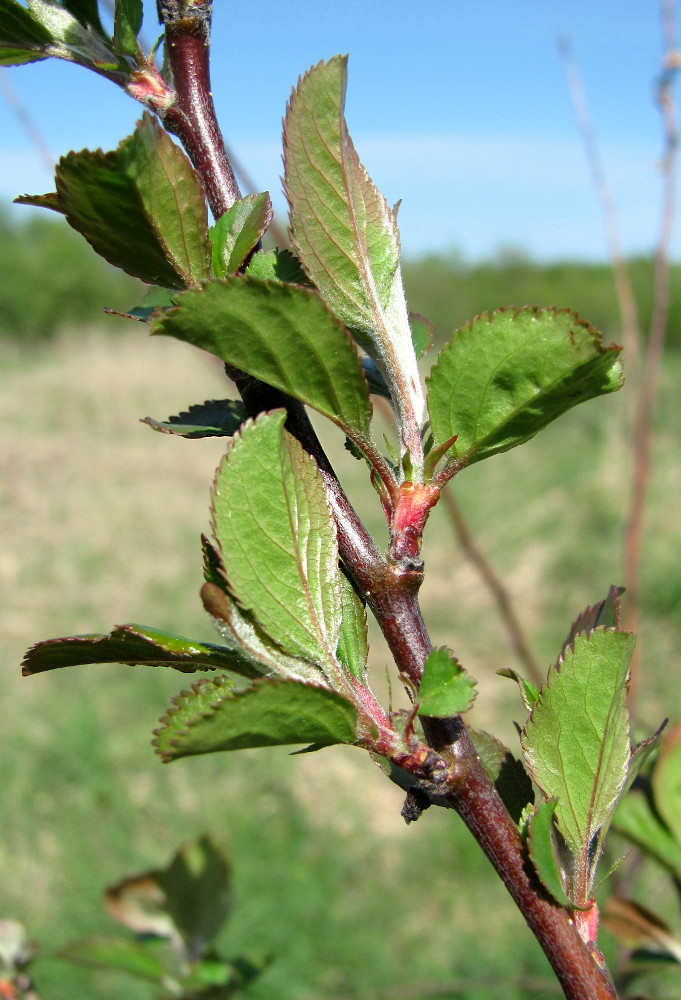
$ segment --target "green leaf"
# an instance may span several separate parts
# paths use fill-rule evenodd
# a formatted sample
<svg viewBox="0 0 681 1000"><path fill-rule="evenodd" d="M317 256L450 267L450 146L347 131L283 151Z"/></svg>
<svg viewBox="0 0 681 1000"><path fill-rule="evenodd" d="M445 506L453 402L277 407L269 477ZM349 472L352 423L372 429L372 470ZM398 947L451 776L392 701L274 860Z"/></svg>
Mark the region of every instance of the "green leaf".
<svg viewBox="0 0 681 1000"><path fill-rule="evenodd" d="M541 801L530 816L528 823L528 837L527 841L530 857L543 885L555 900L562 906L570 906L571 902L565 891L554 853L553 840L553 818L558 803L555 799Z"/></svg>
<svg viewBox="0 0 681 1000"><path fill-rule="evenodd" d="M221 216L208 233L212 242L212 268L215 278L237 273L248 256L255 248L267 230L272 219L272 207L268 193L264 192L257 195L248 195L236 202Z"/></svg>
<svg viewBox="0 0 681 1000"><path fill-rule="evenodd" d="M57 668L94 663L116 663L132 665L165 666L187 673L203 670L221 669L240 673L242 656L236 651L220 646L198 642L148 628L131 624L115 627L108 635L96 634L54 639L35 644L26 652L22 665L22 672L26 676Z"/></svg>
<svg viewBox="0 0 681 1000"><path fill-rule="evenodd" d="M141 421L159 432L181 436L186 438L231 437L246 419L245 405L240 401L226 399L208 401L190 406L187 411L183 411L178 415L169 417L167 421L157 421L150 417L146 417Z"/></svg>
<svg viewBox="0 0 681 1000"><path fill-rule="evenodd" d="M557 798L556 817L559 829L575 857L581 885L586 885L592 878L596 859L591 855L593 838L608 824L613 809L626 780L630 758L629 723L625 701L630 662L636 637L624 632L600 629L587 634L576 635L573 649L568 649L559 665L550 669L547 682L520 737L525 761L535 782L548 798Z"/></svg>
<svg viewBox="0 0 681 1000"><path fill-rule="evenodd" d="M41 60L47 57L36 50L19 49L14 47L4 45L0 41L0 66L8 66L21 65Z"/></svg>
<svg viewBox="0 0 681 1000"><path fill-rule="evenodd" d="M677 880L681 880L681 844L670 831L659 815L653 801L652 790L644 781L639 788L638 783L620 802L613 820L613 830L628 840L671 872Z"/></svg>
<svg viewBox="0 0 681 1000"><path fill-rule="evenodd" d="M426 658L418 694L418 711L420 715L442 718L451 717L469 710L476 695L475 682L460 665L451 652L445 646L430 652Z"/></svg>
<svg viewBox="0 0 681 1000"><path fill-rule="evenodd" d="M428 406L436 445L443 444L457 434L457 440L448 453L462 467L527 441L546 425L576 404L619 388L623 381L616 345L602 346L601 334L568 310L526 308L518 311L501 310L491 316L483 315L458 331L441 353L428 380Z"/></svg>
<svg viewBox="0 0 681 1000"><path fill-rule="evenodd" d="M309 70L290 99L284 124L284 189L289 202L292 243L310 279L334 313L354 331L361 346L376 361L392 390L399 384L395 402L408 395L417 423L423 418L424 403L412 342L400 271L400 244L395 211L391 210L361 164L348 133L344 112L348 59L338 56Z"/></svg>
<svg viewBox="0 0 681 1000"><path fill-rule="evenodd" d="M493 781L502 800L515 822L518 823L526 806L534 801L534 795L532 783L522 763L514 757L509 749L495 737L484 731L469 729L469 734L478 755L489 776Z"/></svg>
<svg viewBox="0 0 681 1000"><path fill-rule="evenodd" d="M302 269L298 258L288 250L281 250L273 249L268 251L258 250L251 258L245 270L246 275L270 281L276 280L286 283L309 285L307 277Z"/></svg>
<svg viewBox="0 0 681 1000"><path fill-rule="evenodd" d="M157 940L136 941L104 935L89 937L71 942L59 952L59 957L76 964L97 968L111 969L162 985L167 975L164 963L156 953L162 950L162 944Z"/></svg>
<svg viewBox="0 0 681 1000"><path fill-rule="evenodd" d="M341 577L342 599L342 620L337 651L338 658L346 669L363 684L366 684L367 674L368 645L367 622L363 603L346 575L342 572Z"/></svg>
<svg viewBox="0 0 681 1000"><path fill-rule="evenodd" d="M87 151L70 153L59 162L56 173L57 202L50 196L41 196L37 201L63 213L72 227L81 233L101 256L147 283L175 289L197 285L209 275L209 249L206 208L201 184L188 159L153 118L145 113L134 134L122 142L115 152ZM21 202L35 204L36 197L24 197ZM119 224L120 218L125 218L125 227Z"/></svg>
<svg viewBox="0 0 681 1000"><path fill-rule="evenodd" d="M98 66L111 64L117 69L116 58L108 38L103 31L98 15L96 0L69 0L63 3L52 0L28 0L28 8L33 17L51 34L52 43L49 54L96 68Z"/></svg>
<svg viewBox="0 0 681 1000"><path fill-rule="evenodd" d="M90 24L97 29L100 33L105 34L99 17L97 0L60 0L64 7L86 27ZM134 3L134 0L127 0L127 4Z"/></svg>
<svg viewBox="0 0 681 1000"><path fill-rule="evenodd" d="M223 462L217 472L213 494L213 523L230 589L241 607L252 613L259 626L285 651L327 669L334 661L341 627L342 599L335 526L327 502L325 486L314 461L291 435L284 431L285 411L276 411L244 424L240 433L233 438Z"/></svg>
<svg viewBox="0 0 681 1000"><path fill-rule="evenodd" d="M681 844L681 724L677 724L666 736L652 773L652 785L655 802L658 812L679 844Z"/></svg>
<svg viewBox="0 0 681 1000"><path fill-rule="evenodd" d="M164 761L192 755L265 746L313 743L322 746L355 742L356 709L353 704L326 688L289 680L269 679L256 682L254 686L243 691L234 692L222 677L212 681L196 684L190 692L185 692L176 698L155 734L154 746Z"/></svg>
<svg viewBox="0 0 681 1000"><path fill-rule="evenodd" d="M228 915L231 907L230 867L226 855L209 836L205 835L197 840L187 844L179 850L167 868L158 874L159 883L165 894L165 907L185 944L187 956L191 962L199 959L210 942L216 937Z"/></svg>
<svg viewBox="0 0 681 1000"><path fill-rule="evenodd" d="M139 50L139 45L137 38L142 25L143 15L143 9L142 0L116 0L115 7L113 42L115 53L124 55L136 56Z"/></svg>
<svg viewBox="0 0 681 1000"><path fill-rule="evenodd" d="M611 585L607 597L602 601L588 607L575 619L561 651L561 658L564 654L565 650L574 648L574 640L577 634L587 634L597 627L608 628L619 628L621 606L620 595L624 592L624 588Z"/></svg>
<svg viewBox="0 0 681 1000"><path fill-rule="evenodd" d="M242 277L229 277L208 283L202 291L188 292L178 297L178 306L156 321L151 333L173 336L209 351L225 362L308 404L336 423L351 437L368 440L371 405L360 361L346 330L326 308L317 295L300 287Z"/></svg>
<svg viewBox="0 0 681 1000"><path fill-rule="evenodd" d="M521 676L518 672L511 668L504 668L497 671L498 675L514 680L517 684L519 688L524 707L530 712L539 699L539 692L535 685Z"/></svg>
<svg viewBox="0 0 681 1000"><path fill-rule="evenodd" d="M431 348L433 343L434 329L433 323L425 317L416 313L409 313L409 320L411 332L412 342L417 359L421 359L427 352Z"/></svg>

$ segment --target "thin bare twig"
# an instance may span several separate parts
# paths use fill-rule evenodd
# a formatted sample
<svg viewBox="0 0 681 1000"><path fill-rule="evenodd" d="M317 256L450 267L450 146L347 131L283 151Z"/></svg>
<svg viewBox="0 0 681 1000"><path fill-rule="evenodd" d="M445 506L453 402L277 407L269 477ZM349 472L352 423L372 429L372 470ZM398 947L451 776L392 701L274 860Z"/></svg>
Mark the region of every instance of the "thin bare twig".
<svg viewBox="0 0 681 1000"><path fill-rule="evenodd" d="M643 526L646 498L652 471L653 415L657 395L660 369L667 329L670 302L669 287L670 274L669 255L676 214L676 183L678 132L673 86L681 61L681 55L677 48L675 0L661 0L663 47L663 65L657 88L657 102L662 116L665 151L661 167L663 178L662 208L658 241L655 257L653 308L648 343L644 359L633 430L633 445L634 465L629 513L625 531L625 577L628 594L625 618L626 628L638 633L640 618L640 598L639 593ZM632 679L636 681L638 659L632 665Z"/></svg>
<svg viewBox="0 0 681 1000"><path fill-rule="evenodd" d="M0 89L5 102L17 119L27 134L44 166L52 173L54 169L55 159L44 136L12 83L8 70L0 67Z"/></svg>

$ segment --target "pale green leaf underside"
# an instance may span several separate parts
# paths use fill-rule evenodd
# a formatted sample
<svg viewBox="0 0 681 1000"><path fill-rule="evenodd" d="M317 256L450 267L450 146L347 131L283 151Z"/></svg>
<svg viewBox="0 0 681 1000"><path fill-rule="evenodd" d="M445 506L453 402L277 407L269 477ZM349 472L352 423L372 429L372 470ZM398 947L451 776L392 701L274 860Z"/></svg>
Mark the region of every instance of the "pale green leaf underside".
<svg viewBox="0 0 681 1000"><path fill-rule="evenodd" d="M157 751L165 761L191 755L256 747L308 743L320 746L356 742L356 708L336 693L325 688L288 680L262 680L244 691L234 692L225 677L195 685L193 689L178 696L156 732L154 741Z"/></svg>
<svg viewBox="0 0 681 1000"><path fill-rule="evenodd" d="M589 634L575 636L574 651L568 649L558 671L554 666L521 736L524 758L534 780L548 798L557 798L556 817L560 830L577 858L586 856L592 838L607 821L627 777L630 753L629 724L625 701L629 666L636 638L627 633L610 630L597 630Z"/></svg>
<svg viewBox="0 0 681 1000"><path fill-rule="evenodd" d="M362 440L368 440L371 405L359 358L346 330L330 313L316 294L298 287L246 277L230 277L208 283L202 291L192 291L178 297L178 306L158 319L152 332L176 337L209 351L224 361L309 405L338 424L349 435Z"/></svg>
<svg viewBox="0 0 681 1000"><path fill-rule="evenodd" d="M325 486L314 461L284 429L285 411L276 411L244 425L240 433L235 436L216 477L213 495L214 530L231 590L239 604L252 614L259 626L287 652L323 666L334 662L341 624L342 602L335 526L327 503Z"/></svg>
<svg viewBox="0 0 681 1000"><path fill-rule="evenodd" d="M200 670L220 669L241 672L238 668L242 655L220 646L200 642L141 626L130 624L114 628L108 635L97 634L47 640L31 647L25 655L22 665L24 676L62 667L94 663L117 663L133 665L166 666L188 673Z"/></svg>
<svg viewBox="0 0 681 1000"><path fill-rule="evenodd" d="M469 710L475 697L475 682L458 663L449 650L443 647L430 652L425 660L423 676L420 683L418 698L420 715L442 718L451 717Z"/></svg>
<svg viewBox="0 0 681 1000"><path fill-rule="evenodd" d="M436 446L458 435L457 440L448 453L464 466L511 448L529 439L558 416L578 403L619 388L623 384L616 346L603 347L599 333L570 312L528 308L517 311L502 310L490 316L485 314L455 333L451 341L442 351L428 379L428 407Z"/></svg>
<svg viewBox="0 0 681 1000"><path fill-rule="evenodd" d="M342 604L342 620L337 651L338 659L361 683L365 683L366 679L368 652L368 639L366 615L363 604L345 574L341 574Z"/></svg>

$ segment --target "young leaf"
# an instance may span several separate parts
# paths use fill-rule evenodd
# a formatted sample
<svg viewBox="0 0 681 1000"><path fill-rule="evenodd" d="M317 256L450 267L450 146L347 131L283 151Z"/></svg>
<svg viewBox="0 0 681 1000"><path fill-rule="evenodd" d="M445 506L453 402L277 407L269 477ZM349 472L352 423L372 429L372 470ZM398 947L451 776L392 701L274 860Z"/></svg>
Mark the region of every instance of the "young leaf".
<svg viewBox="0 0 681 1000"><path fill-rule="evenodd" d="M208 233L212 242L212 268L214 277L222 277L232 274L236 274L247 257L251 253L267 230L272 219L272 207L268 193L264 192L257 195L248 195L236 202L218 220Z"/></svg>
<svg viewBox="0 0 681 1000"><path fill-rule="evenodd" d="M366 681L368 652L368 640L366 615L363 604L346 575L342 572L341 577L342 599L342 620L337 650L337 657L346 669L364 685Z"/></svg>
<svg viewBox="0 0 681 1000"><path fill-rule="evenodd" d="M391 210L361 164L348 133L344 112L348 60L338 56L309 70L291 97L284 124L284 189L289 202L293 245L311 281L336 315L354 331L362 347L375 360L393 390L398 380L401 386L395 402L403 404L407 397L416 421L421 424L424 402L412 343L399 265L400 245L395 211Z"/></svg>
<svg viewBox="0 0 681 1000"><path fill-rule="evenodd" d="M32 646L25 655L22 665L22 673L26 676L57 668L94 663L117 663L131 665L166 666L187 673L203 670L221 669L239 673L243 671L243 655L236 650L186 639L170 634L135 625L116 626L108 635L87 635L43 641ZM258 675L251 669L248 677Z"/></svg>
<svg viewBox="0 0 681 1000"><path fill-rule="evenodd" d="M116 0L115 7L113 40L114 44L114 50L117 54L135 56L140 48L137 38L142 25L143 15L143 9L142 0Z"/></svg>
<svg viewBox="0 0 681 1000"><path fill-rule="evenodd" d="M251 613L260 627L285 651L326 668L334 662L341 627L342 599L335 526L327 502L325 486L314 461L293 437L284 431L285 411L276 411L244 424L240 433L233 438L223 462L217 472L213 494L213 522L231 592L242 607Z"/></svg>
<svg viewBox="0 0 681 1000"><path fill-rule="evenodd" d="M225 400L213 400L191 406L187 411L183 411L178 415L169 417L167 421L157 421L150 417L146 417L141 421L159 432L181 436L187 438L202 438L216 436L231 437L246 419L244 403L226 398Z"/></svg>
<svg viewBox="0 0 681 1000"><path fill-rule="evenodd" d="M531 781L522 763L514 757L509 749L499 740L487 732L469 729L469 734L476 751L505 805L515 822L519 823L524 809L534 801L534 793Z"/></svg>
<svg viewBox="0 0 681 1000"><path fill-rule="evenodd" d="M463 467L527 441L550 422L576 404L619 388L623 381L616 345L602 346L601 334L568 310L526 308L518 311L501 310L490 316L486 314L456 332L448 345L441 352L428 380L428 406L436 445L443 444L457 434L457 440L448 453Z"/></svg>
<svg viewBox="0 0 681 1000"><path fill-rule="evenodd" d="M273 249L268 251L260 250L253 254L244 272L247 275L269 281L277 280L286 283L309 285L308 279L301 267L300 262L289 250L281 250Z"/></svg>
<svg viewBox="0 0 681 1000"><path fill-rule="evenodd" d="M588 607L573 622L569 633L563 645L560 656L564 655L566 649L574 647L574 640L577 634L587 634L597 627L606 628L619 628L621 606L620 595L624 592L624 588L611 585L607 597L602 601Z"/></svg>
<svg viewBox="0 0 681 1000"><path fill-rule="evenodd" d="M15 0L0 0L0 65L16 65L45 58L49 54L43 50L53 41L52 34L21 5Z"/></svg>
<svg viewBox="0 0 681 1000"><path fill-rule="evenodd" d="M506 677L515 681L519 688L522 701L524 706L528 712L531 712L533 707L539 699L539 693L535 685L521 676L513 668L504 668L497 671L498 675Z"/></svg>
<svg viewBox="0 0 681 1000"><path fill-rule="evenodd" d="M353 704L329 689L289 680L266 679L243 691L233 692L222 677L212 681L196 684L190 692L184 692L176 698L155 734L154 745L164 762L191 755L266 746L309 743L325 746L341 743L354 743L357 714Z"/></svg>
<svg viewBox="0 0 681 1000"><path fill-rule="evenodd" d="M593 867L589 854L593 838L607 824L627 776L630 754L628 714L625 703L629 666L636 638L626 632L599 630L576 636L573 649L568 649L559 665L550 669L547 682L520 736L525 762L535 782L548 798L557 798L556 817L559 829L575 857L584 880Z"/></svg>
<svg viewBox="0 0 681 1000"><path fill-rule="evenodd" d="M411 332L412 342L417 359L420 360L432 346L434 334L434 327L432 322L422 315L415 313L409 313L409 320Z"/></svg>
<svg viewBox="0 0 681 1000"><path fill-rule="evenodd" d="M326 308L317 295L300 287L242 277L229 277L208 283L202 291L188 292L178 297L178 306L156 321L151 333L172 336L208 350L222 360L309 405L338 424L350 437L368 440L371 405L359 358L345 329Z"/></svg>
<svg viewBox="0 0 681 1000"><path fill-rule="evenodd" d="M447 648L443 647L431 651L426 658L418 694L418 710L420 715L442 718L451 717L469 710L476 695L475 682L465 671Z"/></svg>
<svg viewBox="0 0 681 1000"><path fill-rule="evenodd" d="M567 895L557 865L553 847L552 833L553 819L557 804L555 799L541 801L531 815L528 822L528 847L531 859L542 883L554 899L562 906L570 906L570 900Z"/></svg>

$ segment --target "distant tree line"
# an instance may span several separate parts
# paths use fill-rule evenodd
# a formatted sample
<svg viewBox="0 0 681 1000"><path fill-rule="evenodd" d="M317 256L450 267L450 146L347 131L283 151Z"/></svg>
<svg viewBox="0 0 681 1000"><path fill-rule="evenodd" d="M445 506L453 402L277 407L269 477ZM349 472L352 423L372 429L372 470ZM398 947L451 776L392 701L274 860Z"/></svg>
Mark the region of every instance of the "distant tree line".
<svg viewBox="0 0 681 1000"><path fill-rule="evenodd" d="M121 327L103 315L103 306L125 311L140 301L144 287L94 254L86 242L61 219L32 215L23 224L0 214L0 336L28 343L47 340L64 328L96 325L100 320L114 332ZM571 307L610 338L618 339L620 322L610 265L572 261L542 264L517 251L503 251L489 261L470 263L459 255L437 255L405 260L403 270L409 308L433 320L437 338L442 341L472 316L510 304ZM652 259L640 257L629 261L643 331L649 324L652 301ZM667 345L674 349L681 349L681 264L672 268L670 325Z"/></svg>

